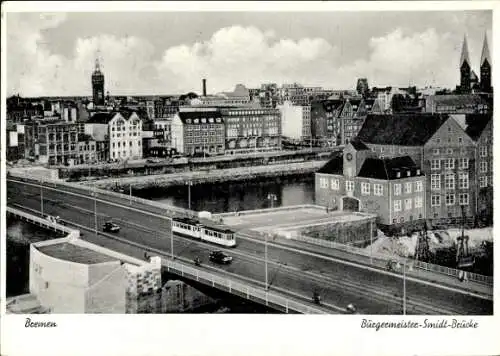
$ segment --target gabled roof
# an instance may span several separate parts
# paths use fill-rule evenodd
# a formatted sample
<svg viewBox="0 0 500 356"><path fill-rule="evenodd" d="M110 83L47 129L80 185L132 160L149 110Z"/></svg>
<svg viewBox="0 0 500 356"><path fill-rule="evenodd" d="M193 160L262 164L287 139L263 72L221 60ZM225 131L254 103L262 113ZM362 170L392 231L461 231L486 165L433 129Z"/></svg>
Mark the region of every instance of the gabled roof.
<svg viewBox="0 0 500 356"><path fill-rule="evenodd" d="M334 157L329 160L326 164L317 171L317 173L330 174L339 175L343 175L343 154L340 152L336 152Z"/></svg>
<svg viewBox="0 0 500 356"><path fill-rule="evenodd" d="M449 115L437 114L406 114L378 115L368 114L363 125L358 134L357 138L365 143L374 144L382 144L408 146L422 146L428 141L447 119Z"/></svg>
<svg viewBox="0 0 500 356"><path fill-rule="evenodd" d="M486 61L491 65L492 63L490 56L490 53L488 45L486 33L485 32L483 46L481 56L480 65L482 66L485 60Z"/></svg>
<svg viewBox="0 0 500 356"><path fill-rule="evenodd" d="M411 171L411 176L423 175L422 171L417 172L419 168L412 159L410 156L404 156L400 157L396 157L388 159L372 158L366 158L357 177L372 178L386 180L400 179L408 177L406 173L407 171ZM398 171L400 175L398 178Z"/></svg>
<svg viewBox="0 0 500 356"><path fill-rule="evenodd" d="M487 125L492 120L492 116L490 115L474 115L474 118L470 120L466 120L469 121L465 131L475 142L479 139Z"/></svg>

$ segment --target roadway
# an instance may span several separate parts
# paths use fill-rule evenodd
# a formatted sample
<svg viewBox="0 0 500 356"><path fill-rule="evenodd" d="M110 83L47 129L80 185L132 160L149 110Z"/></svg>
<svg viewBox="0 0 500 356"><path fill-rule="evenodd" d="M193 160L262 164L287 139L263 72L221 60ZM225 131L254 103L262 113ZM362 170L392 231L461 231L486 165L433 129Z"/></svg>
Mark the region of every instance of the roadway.
<svg viewBox="0 0 500 356"><path fill-rule="evenodd" d="M332 311L342 309L349 303L354 303L362 314L402 314L403 281L400 275L379 270L337 258L311 253L299 248L268 243L268 279L271 289L289 290L308 299L316 289ZM107 198L98 195L96 202L99 229L104 221L111 218L123 228L118 235L122 238L144 246L162 251L168 255L170 251L170 222L161 215L148 213L157 209L136 204L128 207L128 201L124 198L119 205L115 202L121 198L113 198L114 203L102 200ZM447 314L490 315L493 310L492 301L467 292L406 279L407 314ZM59 215L63 219L90 228L94 228L94 197L85 196L76 187L68 190L79 191L78 195L67 194L64 187L43 188L45 214ZM243 278L259 281L262 285L265 279L264 260L264 245L262 241L239 233L237 247L227 252L235 258L230 266L217 266L221 273L235 274ZM8 204L17 207L40 210L40 187L17 183L9 181L7 185L9 199ZM201 256L203 269L212 264L208 260L208 251L221 248L199 241L173 236L174 255L190 259ZM85 233L84 239L126 253L126 244L118 243L103 236Z"/></svg>

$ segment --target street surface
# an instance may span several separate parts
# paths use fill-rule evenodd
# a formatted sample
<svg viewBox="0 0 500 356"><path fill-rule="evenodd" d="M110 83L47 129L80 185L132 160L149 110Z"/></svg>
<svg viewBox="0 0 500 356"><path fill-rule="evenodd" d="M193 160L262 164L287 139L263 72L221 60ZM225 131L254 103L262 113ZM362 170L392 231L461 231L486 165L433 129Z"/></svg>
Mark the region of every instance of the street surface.
<svg viewBox="0 0 500 356"><path fill-rule="evenodd" d="M273 287L286 289L310 298L314 290L318 291L325 303L343 308L350 303L355 304L361 314L402 314L403 281L399 275L383 273L373 268L324 255L311 254L299 248L268 243L268 279L271 291ZM160 214L158 209L135 203L131 206L126 198L111 197L112 202L102 201L109 198L98 195L96 201L77 188L55 187L43 187L44 214L58 215L64 220L91 228L95 227L94 210L94 202L98 212L97 226L100 231L104 221L111 219L122 227L118 236L136 243L170 253L170 222L161 215L148 213L150 210ZM446 289L412 280L406 280L407 314L460 314L477 315L492 314L493 304L491 300L469 293L456 290ZM237 247L233 249L227 249L227 253L234 257L233 264L217 268L251 279L264 282L265 278L264 257L264 245L261 240L238 234ZM40 210L40 187L17 183L8 180L8 204L13 207ZM198 256L202 259L202 267L212 264L208 260L208 251L223 248L195 240L173 236L174 255L193 259ZM127 245L85 232L83 239L126 253ZM68 194L62 190L72 191L79 195Z"/></svg>

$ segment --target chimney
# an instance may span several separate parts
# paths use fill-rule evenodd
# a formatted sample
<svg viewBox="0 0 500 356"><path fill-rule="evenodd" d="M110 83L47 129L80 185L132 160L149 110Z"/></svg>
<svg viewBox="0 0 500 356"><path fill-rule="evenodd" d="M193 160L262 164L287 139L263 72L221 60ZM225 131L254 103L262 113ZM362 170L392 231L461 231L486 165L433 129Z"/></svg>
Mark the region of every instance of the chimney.
<svg viewBox="0 0 500 356"><path fill-rule="evenodd" d="M203 79L202 81L203 85L202 83L203 87L203 95L205 98L207 94L206 93L206 79Z"/></svg>

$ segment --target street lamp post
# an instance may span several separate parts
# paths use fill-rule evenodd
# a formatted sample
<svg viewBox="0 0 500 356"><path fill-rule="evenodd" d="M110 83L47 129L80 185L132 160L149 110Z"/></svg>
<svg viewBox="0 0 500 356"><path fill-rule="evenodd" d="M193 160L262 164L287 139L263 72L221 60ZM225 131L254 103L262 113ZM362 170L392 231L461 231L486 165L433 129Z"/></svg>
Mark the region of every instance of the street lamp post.
<svg viewBox="0 0 500 356"><path fill-rule="evenodd" d="M44 207L43 200L44 202L43 195L43 178L40 182L40 189L41 205L40 203L41 209L41 214L43 218L44 215Z"/></svg>
<svg viewBox="0 0 500 356"><path fill-rule="evenodd" d="M171 227L170 235L171 245L171 256L172 260L174 260L174 256L173 243L173 221L174 220L170 219Z"/></svg>
<svg viewBox="0 0 500 356"><path fill-rule="evenodd" d="M132 187L130 183L129 188L129 204L132 205Z"/></svg>
<svg viewBox="0 0 500 356"><path fill-rule="evenodd" d="M96 236L98 231L97 224L97 194L96 187L94 184L94 193L93 191L94 199L94 225Z"/></svg>
<svg viewBox="0 0 500 356"><path fill-rule="evenodd" d="M403 271L403 315L406 315L406 257L405 259Z"/></svg>
<svg viewBox="0 0 500 356"><path fill-rule="evenodd" d="M186 183L188 186L188 209L191 210L191 186L193 185L192 181L187 182Z"/></svg>
<svg viewBox="0 0 500 356"><path fill-rule="evenodd" d="M370 263L372 266L373 262L372 260L373 240L373 221L370 221Z"/></svg>
<svg viewBox="0 0 500 356"><path fill-rule="evenodd" d="M267 199L271 201L271 208L275 207L274 206L274 201L277 201L277 196L274 194L268 194Z"/></svg>

